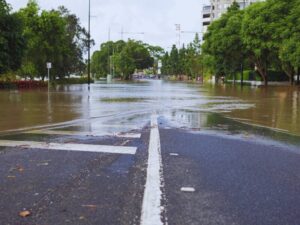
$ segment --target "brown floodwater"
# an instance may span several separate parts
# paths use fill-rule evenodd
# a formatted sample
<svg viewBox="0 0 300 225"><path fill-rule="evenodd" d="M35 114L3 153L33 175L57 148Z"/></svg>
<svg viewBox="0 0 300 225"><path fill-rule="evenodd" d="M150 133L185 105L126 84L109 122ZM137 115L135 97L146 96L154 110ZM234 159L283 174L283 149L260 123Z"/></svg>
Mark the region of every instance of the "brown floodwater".
<svg viewBox="0 0 300 225"><path fill-rule="evenodd" d="M182 127L198 128L227 126L221 120L215 119L219 116L230 119L241 124L248 124L252 126L265 127L281 132L300 136L300 87L294 87L244 87L228 85L204 85L155 81L146 81L146 82L99 84L92 84L89 92L87 85L79 85L59 86L50 90L45 89L41 90L9 91L0 91L0 132L5 133L9 131L33 129L37 127L51 127L68 126L72 129L90 131L98 131L103 125L134 126L143 127L149 120L150 115L155 111L169 120Z"/></svg>
<svg viewBox="0 0 300 225"><path fill-rule="evenodd" d="M236 118L245 123L273 128L294 134L300 135L300 87L281 86L266 87L245 87L241 88L240 86L222 85L224 86L211 86L209 89L209 95L218 96L222 96L232 98L232 97L240 99L254 106L244 110L240 109L232 110L226 114L232 118Z"/></svg>

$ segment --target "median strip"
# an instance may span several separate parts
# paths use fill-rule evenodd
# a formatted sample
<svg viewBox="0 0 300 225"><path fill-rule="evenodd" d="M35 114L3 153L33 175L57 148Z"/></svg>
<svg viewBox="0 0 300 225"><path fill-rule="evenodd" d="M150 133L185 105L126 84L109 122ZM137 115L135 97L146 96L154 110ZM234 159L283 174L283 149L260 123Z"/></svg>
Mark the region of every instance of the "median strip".
<svg viewBox="0 0 300 225"><path fill-rule="evenodd" d="M124 154L129 154L134 155L136 152L137 148L135 147L118 146L98 145L81 144L65 143L53 143L41 142L23 141L1 140L0 141L0 146L5 147L32 149L56 150L67 151L91 152L100 153Z"/></svg>

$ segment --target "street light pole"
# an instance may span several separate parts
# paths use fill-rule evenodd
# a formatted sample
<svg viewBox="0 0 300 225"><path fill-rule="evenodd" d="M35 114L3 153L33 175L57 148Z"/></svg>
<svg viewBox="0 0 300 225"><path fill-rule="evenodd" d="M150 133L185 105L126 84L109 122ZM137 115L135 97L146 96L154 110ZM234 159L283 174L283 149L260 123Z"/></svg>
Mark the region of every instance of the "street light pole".
<svg viewBox="0 0 300 225"><path fill-rule="evenodd" d="M178 49L180 49L181 45L181 24L175 24L176 29L177 33L178 43Z"/></svg>
<svg viewBox="0 0 300 225"><path fill-rule="evenodd" d="M241 66L240 70L241 68L241 86L245 85L244 84L244 73L243 75L244 71L244 55L242 51L242 57ZM243 0L243 5L244 3L243 8L244 10L246 7L246 0Z"/></svg>
<svg viewBox="0 0 300 225"><path fill-rule="evenodd" d="M88 86L90 87L91 78L90 75L90 48L91 42L90 44L91 40L90 25L91 14L90 13L91 9L91 5L90 0L89 1L88 17Z"/></svg>

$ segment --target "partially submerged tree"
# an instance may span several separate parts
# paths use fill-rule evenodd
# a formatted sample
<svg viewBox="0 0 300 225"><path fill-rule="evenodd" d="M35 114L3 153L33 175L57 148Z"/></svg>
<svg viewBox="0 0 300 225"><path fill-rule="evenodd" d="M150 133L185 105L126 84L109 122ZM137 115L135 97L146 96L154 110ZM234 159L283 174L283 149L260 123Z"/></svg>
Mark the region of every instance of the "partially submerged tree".
<svg viewBox="0 0 300 225"><path fill-rule="evenodd" d="M99 51L97 51L93 54L91 63L92 67L92 72L99 78L111 73L113 69L116 73L116 74L126 80L130 79L135 70L141 70L153 67L154 61L154 57L152 57L150 51L149 46L139 41L130 40L127 42L122 41L112 42L107 42L102 44Z"/></svg>
<svg viewBox="0 0 300 225"><path fill-rule="evenodd" d="M25 41L22 35L23 25L21 18L15 13L11 13L11 9L5 0L0 0L0 50L1 48L0 57L0 75L9 71L14 71L20 68L21 64L21 60L24 52Z"/></svg>

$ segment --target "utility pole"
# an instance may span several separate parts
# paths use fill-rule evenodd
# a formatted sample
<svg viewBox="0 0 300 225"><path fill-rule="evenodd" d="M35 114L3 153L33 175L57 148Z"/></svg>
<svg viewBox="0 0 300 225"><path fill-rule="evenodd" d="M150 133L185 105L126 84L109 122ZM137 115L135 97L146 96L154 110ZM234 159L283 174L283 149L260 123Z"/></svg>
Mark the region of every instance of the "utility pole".
<svg viewBox="0 0 300 225"><path fill-rule="evenodd" d="M109 26L108 33L108 41L112 40L111 39L111 30Z"/></svg>
<svg viewBox="0 0 300 225"><path fill-rule="evenodd" d="M243 75L244 71L244 55L242 52L242 56L241 69L241 84L242 88L244 84L244 73ZM243 0L243 9L247 8L246 7L246 0Z"/></svg>
<svg viewBox="0 0 300 225"><path fill-rule="evenodd" d="M89 0L88 18L88 87L90 90L90 81L91 83L90 71L91 67L90 69L90 58L91 38L90 26L91 14L91 5L90 1L92 0Z"/></svg>
<svg viewBox="0 0 300 225"><path fill-rule="evenodd" d="M177 42L178 46L178 49L180 49L181 45L181 25L179 24L175 24L176 29L177 33L178 43Z"/></svg>
<svg viewBox="0 0 300 225"><path fill-rule="evenodd" d="M131 35L129 34L136 35L145 35L145 32L125 32L123 29L123 27L120 33L121 35L121 40L123 40L124 36L124 34Z"/></svg>
<svg viewBox="0 0 300 225"><path fill-rule="evenodd" d="M121 33L121 40L123 40L124 30L122 26L121 31L120 35Z"/></svg>

